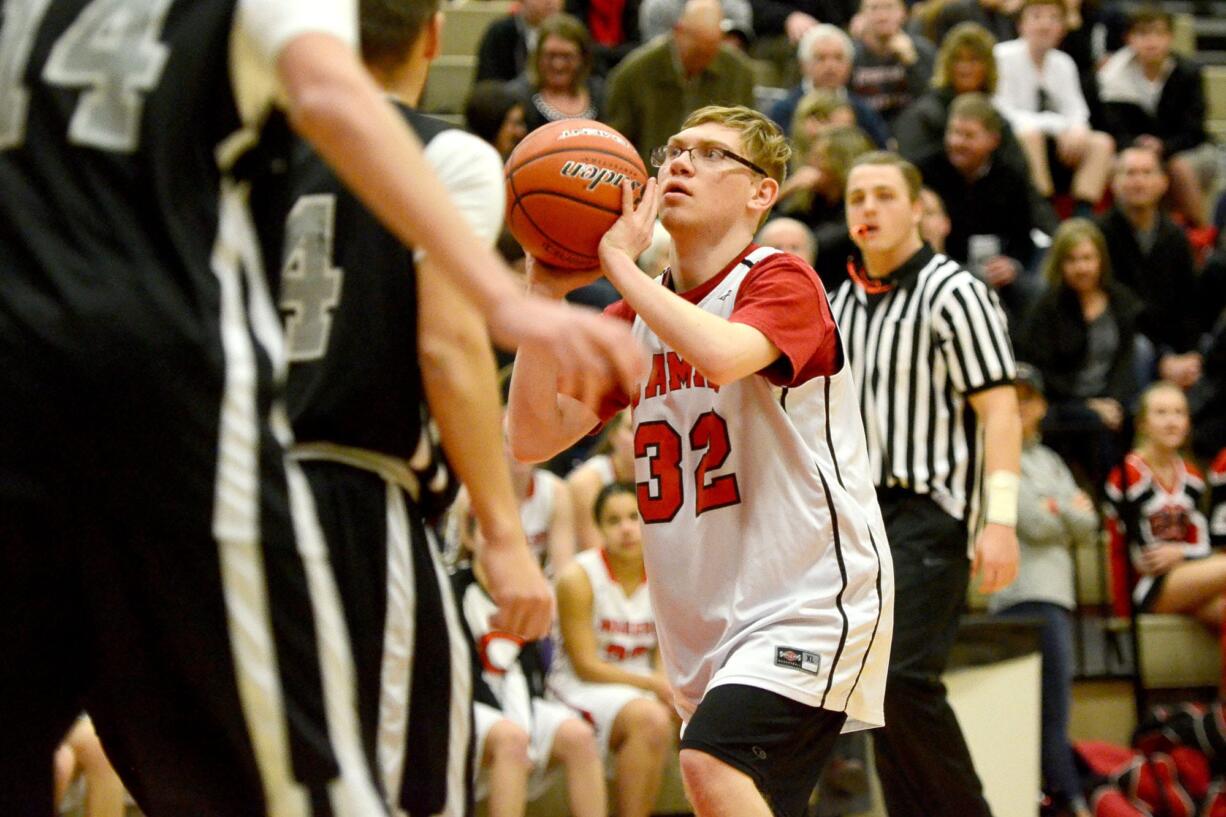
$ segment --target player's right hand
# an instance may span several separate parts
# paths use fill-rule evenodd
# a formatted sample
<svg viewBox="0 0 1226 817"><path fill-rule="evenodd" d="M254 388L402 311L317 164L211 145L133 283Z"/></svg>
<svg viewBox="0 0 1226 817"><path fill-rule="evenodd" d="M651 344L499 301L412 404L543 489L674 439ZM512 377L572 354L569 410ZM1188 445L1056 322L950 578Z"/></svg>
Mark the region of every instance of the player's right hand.
<svg viewBox="0 0 1226 817"><path fill-rule="evenodd" d="M485 576L488 593L499 608L490 621L492 628L530 641L542 638L549 634L553 616L553 595L549 585L521 535L516 541L499 544L485 542L476 555Z"/></svg>

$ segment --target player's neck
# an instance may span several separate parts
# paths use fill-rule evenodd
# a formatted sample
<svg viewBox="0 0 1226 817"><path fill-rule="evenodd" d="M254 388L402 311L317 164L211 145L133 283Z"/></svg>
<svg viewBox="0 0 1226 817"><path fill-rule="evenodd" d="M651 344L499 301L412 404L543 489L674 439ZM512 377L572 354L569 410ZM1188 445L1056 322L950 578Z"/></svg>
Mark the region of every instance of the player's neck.
<svg viewBox="0 0 1226 817"><path fill-rule="evenodd" d="M675 290L680 293L686 292L702 285L718 274L741 254L753 239L753 229L746 230L739 227L728 230L718 241L712 241L709 234L698 234L691 236L674 237L670 260Z"/></svg>
<svg viewBox="0 0 1226 817"><path fill-rule="evenodd" d="M419 65L417 60L410 60L392 69L385 69L368 66L379 85L386 93L412 108L416 108L424 91L428 64Z"/></svg>
<svg viewBox="0 0 1226 817"><path fill-rule="evenodd" d="M865 270L870 278L879 279L887 277L900 267L916 253L923 245L918 234L912 234L907 239L892 247L875 252L867 251L863 252Z"/></svg>
<svg viewBox="0 0 1226 817"><path fill-rule="evenodd" d="M641 558L630 558L618 555L605 548L605 556L614 579L628 591L633 590L645 579L643 562Z"/></svg>

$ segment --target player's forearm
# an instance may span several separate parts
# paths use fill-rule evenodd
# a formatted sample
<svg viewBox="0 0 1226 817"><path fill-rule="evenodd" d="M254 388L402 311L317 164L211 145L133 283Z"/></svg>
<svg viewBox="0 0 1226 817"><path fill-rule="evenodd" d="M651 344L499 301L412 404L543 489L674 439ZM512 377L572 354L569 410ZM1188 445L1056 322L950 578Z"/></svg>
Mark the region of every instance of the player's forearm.
<svg viewBox="0 0 1226 817"><path fill-rule="evenodd" d="M446 453L457 478L466 486L473 511L488 542L507 542L519 524L518 509L508 469L501 454L502 442L496 367L481 317L449 278L428 259L421 262L418 269L419 301L429 306L419 313L419 351L424 389Z"/></svg>
<svg viewBox="0 0 1226 817"><path fill-rule="evenodd" d="M630 672L614 664L593 657L586 660L572 662L575 668L575 674L582 680L589 683L604 683L629 685L648 690L652 689L650 676Z"/></svg>
<svg viewBox="0 0 1226 817"><path fill-rule="evenodd" d="M449 199L445 190L425 159L419 142L387 101L346 44L325 34L306 34L295 39L280 53L278 70L289 97L291 123L386 226L405 243L425 249L440 267L459 281L464 292L487 320L502 306L521 297L511 273L486 244L480 241Z"/></svg>
<svg viewBox="0 0 1226 817"><path fill-rule="evenodd" d="M607 276L627 302L663 342L701 372L707 380L717 385L730 383L757 372L769 365L779 356L779 351L762 333L750 326L733 322L705 311L642 274L627 256L620 254L607 260L604 267Z"/></svg>

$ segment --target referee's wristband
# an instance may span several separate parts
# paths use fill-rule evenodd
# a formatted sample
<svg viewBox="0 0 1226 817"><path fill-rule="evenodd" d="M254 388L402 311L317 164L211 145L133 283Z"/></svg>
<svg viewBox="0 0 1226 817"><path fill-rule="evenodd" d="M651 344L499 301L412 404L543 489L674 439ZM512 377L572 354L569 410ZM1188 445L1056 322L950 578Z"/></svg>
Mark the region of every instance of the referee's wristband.
<svg viewBox="0 0 1226 817"><path fill-rule="evenodd" d="M987 523L1016 527L1020 478L1018 474L1009 471L997 470L988 475L986 479L986 519Z"/></svg>

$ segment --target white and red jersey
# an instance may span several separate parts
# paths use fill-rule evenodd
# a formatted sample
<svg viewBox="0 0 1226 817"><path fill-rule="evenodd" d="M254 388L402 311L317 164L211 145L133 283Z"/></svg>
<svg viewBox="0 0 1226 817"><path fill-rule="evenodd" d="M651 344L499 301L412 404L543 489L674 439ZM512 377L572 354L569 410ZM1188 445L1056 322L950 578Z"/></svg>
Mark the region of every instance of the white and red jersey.
<svg viewBox="0 0 1226 817"><path fill-rule="evenodd" d="M1127 486L1118 465L1109 475L1106 487L1108 503L1106 510L1107 525L1111 540L1113 590L1117 612L1126 616L1128 594L1124 544L1127 524L1133 523L1137 527L1130 539L1129 551L1134 565L1143 549L1164 542L1182 543L1186 557L1191 559L1204 557L1210 553L1208 522L1199 507L1205 492L1205 481L1195 465L1180 459L1173 485L1163 485L1143 458L1134 450L1125 459ZM1140 604L1146 599L1155 581L1155 576L1138 574L1132 593L1133 604Z"/></svg>
<svg viewBox="0 0 1226 817"><path fill-rule="evenodd" d="M614 576L604 548L594 548L577 553L574 560L584 570L592 590L592 624L599 658L634 673L649 675L654 671L653 654L657 646L656 626L646 579L640 583L633 594L628 595ZM561 649L556 650L550 677L550 686L561 693L580 680L575 673L566 652L564 641L559 639Z"/></svg>
<svg viewBox="0 0 1226 817"><path fill-rule="evenodd" d="M520 519L529 547L540 565L544 567L549 559L549 541L559 490L562 480L555 475L543 469L533 469L527 494L520 506Z"/></svg>
<svg viewBox="0 0 1226 817"><path fill-rule="evenodd" d="M884 527L869 473L865 437L854 385L822 286L813 270L791 255L751 244L726 270L683 296L709 313L759 329L782 353L777 361L759 373L720 387L713 386L620 301L607 312L633 322L633 332L652 356L651 372L632 398L638 499L644 526L646 564L661 651L680 715L687 721L709 688L726 683L752 684L808 705L848 713L847 730L882 725L882 702L892 633L893 573Z"/></svg>
<svg viewBox="0 0 1226 817"><path fill-rule="evenodd" d="M1226 449L1222 449L1215 458L1211 466L1209 476L1210 504L1209 528L1212 545L1219 546L1226 545Z"/></svg>

